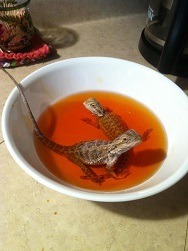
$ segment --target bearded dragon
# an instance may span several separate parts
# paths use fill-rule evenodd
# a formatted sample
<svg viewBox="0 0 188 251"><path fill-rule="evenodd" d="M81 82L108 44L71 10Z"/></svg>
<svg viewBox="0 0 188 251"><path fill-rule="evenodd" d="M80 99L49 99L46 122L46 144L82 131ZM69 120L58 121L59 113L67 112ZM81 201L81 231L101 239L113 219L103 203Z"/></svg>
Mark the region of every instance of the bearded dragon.
<svg viewBox="0 0 188 251"><path fill-rule="evenodd" d="M93 170L88 166L99 165L106 165L106 169L108 173L110 173L113 177L113 171L111 171L111 167L115 164L119 156L123 153L129 150L139 144L142 140L140 135L136 131L132 129L125 132L117 137L113 140L109 141L99 140L83 141L70 146L61 145L47 138L41 131L32 113L29 105L24 93L23 88L5 69L1 69L13 80L20 93L23 102L26 108L29 117L32 123L37 136L42 143L54 152L65 157L73 163L80 167L89 179L96 183L101 184L104 180L104 176L97 176Z"/></svg>
<svg viewBox="0 0 188 251"><path fill-rule="evenodd" d="M108 109L104 109L100 103L94 98L90 98L83 103L87 110L89 110L92 114L96 116L96 122L92 122L90 119L86 118L82 118L82 120L89 124L94 126L97 128L101 129L108 138L112 140L114 139L121 134L127 131L128 130L128 126L126 124L121 118L120 116L113 112Z"/></svg>
<svg viewBox="0 0 188 251"><path fill-rule="evenodd" d="M91 119L87 118L82 118L83 121L97 128L102 130L105 135L110 139L112 140L128 130L129 129L127 125L122 119L121 117L112 111L108 109L104 109L99 101L94 98L91 97L83 103L87 110L89 110L96 117L96 121L94 123ZM129 157L129 156L127 152L120 156L117 164L116 165L116 171L117 173L121 173L125 167L126 162ZM146 141L148 138L149 133L153 130L152 129L148 129L143 133L142 137L142 141Z"/></svg>
<svg viewBox="0 0 188 251"><path fill-rule="evenodd" d="M83 121L97 128L101 129L108 138L112 140L129 129L127 125L122 119L121 117L109 109L104 109L99 101L94 98L91 97L83 103L86 109L90 111L92 114L96 116L96 122L91 121L89 118L82 118ZM147 140L152 129L148 129L143 133L142 137L142 141L146 141Z"/></svg>

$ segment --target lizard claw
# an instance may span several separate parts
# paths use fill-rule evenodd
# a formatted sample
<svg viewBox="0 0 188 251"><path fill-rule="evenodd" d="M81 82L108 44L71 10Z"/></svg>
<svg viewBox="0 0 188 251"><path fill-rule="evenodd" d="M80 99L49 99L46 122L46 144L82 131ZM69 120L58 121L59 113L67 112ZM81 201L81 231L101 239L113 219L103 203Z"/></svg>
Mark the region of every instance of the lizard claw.
<svg viewBox="0 0 188 251"><path fill-rule="evenodd" d="M88 124L89 124L93 121L89 118L84 117L82 118L81 119L81 120L87 123Z"/></svg>
<svg viewBox="0 0 188 251"><path fill-rule="evenodd" d="M104 179L103 175L100 175L93 179L90 179L92 178L86 175L84 176L80 176L81 179L93 181L95 183L99 184L100 185L104 182L105 178Z"/></svg>
<svg viewBox="0 0 188 251"><path fill-rule="evenodd" d="M130 176L130 174L129 170L123 170L125 171L117 174L113 171L109 170L108 171L108 175L109 175L113 178L117 180L126 178L129 174Z"/></svg>
<svg viewBox="0 0 188 251"><path fill-rule="evenodd" d="M149 139L149 135L153 129L149 129L145 130L142 136L142 141L147 141Z"/></svg>

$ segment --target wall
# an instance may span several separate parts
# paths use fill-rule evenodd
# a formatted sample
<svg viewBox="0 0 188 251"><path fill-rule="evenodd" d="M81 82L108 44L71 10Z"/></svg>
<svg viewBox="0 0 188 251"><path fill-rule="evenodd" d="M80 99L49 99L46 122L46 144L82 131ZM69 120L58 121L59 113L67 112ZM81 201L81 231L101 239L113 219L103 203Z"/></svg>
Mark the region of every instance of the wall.
<svg viewBox="0 0 188 251"><path fill-rule="evenodd" d="M59 25L57 26L68 24L81 22L99 19L104 18L120 16L146 12L147 10L148 0L53 0L55 1L49 0L31 0L30 9L32 17L34 24L38 27L49 27Z"/></svg>

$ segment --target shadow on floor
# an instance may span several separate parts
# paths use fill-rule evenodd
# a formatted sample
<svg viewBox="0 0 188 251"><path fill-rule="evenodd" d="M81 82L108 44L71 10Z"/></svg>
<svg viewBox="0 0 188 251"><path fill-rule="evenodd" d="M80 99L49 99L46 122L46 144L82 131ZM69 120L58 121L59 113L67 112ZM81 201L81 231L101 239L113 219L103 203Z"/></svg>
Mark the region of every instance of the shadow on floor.
<svg viewBox="0 0 188 251"><path fill-rule="evenodd" d="M66 48L74 45L79 40L79 36L78 35L74 30L67 28L59 27L55 27L57 28L46 28L40 29L40 33L42 37L48 44L52 45L55 49Z"/></svg>
<svg viewBox="0 0 188 251"><path fill-rule="evenodd" d="M167 190L161 193L148 198L143 199L135 201L115 203L108 203L94 202L99 206L115 213L127 216L133 218L153 220L167 219L180 217L180 216L188 214L188 174L183 179L173 186Z"/></svg>
<svg viewBox="0 0 188 251"><path fill-rule="evenodd" d="M59 56L58 52L58 49L72 46L78 41L79 37L77 33L71 29L65 28L60 28L56 27L58 28L49 28L37 29L37 31L45 42L46 43L51 46L52 46L52 53L50 54L46 57L28 64L28 65L25 66L28 66L36 64L49 62L57 59L61 57Z"/></svg>

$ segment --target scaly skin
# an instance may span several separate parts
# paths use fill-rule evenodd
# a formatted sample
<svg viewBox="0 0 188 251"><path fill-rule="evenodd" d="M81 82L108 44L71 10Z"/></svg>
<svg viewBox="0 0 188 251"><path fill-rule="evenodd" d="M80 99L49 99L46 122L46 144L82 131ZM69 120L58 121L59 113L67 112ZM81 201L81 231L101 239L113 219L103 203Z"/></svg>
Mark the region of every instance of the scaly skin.
<svg viewBox="0 0 188 251"><path fill-rule="evenodd" d="M29 105L24 93L21 85L17 83L15 79L4 69L2 69L13 81L18 89L20 93L23 102L26 108L29 118L30 118L37 136L42 143L50 149L56 153L65 157L78 166L79 166L86 175L90 179L94 182L100 184L104 181L104 176L97 176L92 170L89 166L92 165L106 165L106 169L113 177L113 171L111 171L111 167L115 164L119 156L130 149L139 144L142 140L139 134L134 130L129 130L120 135L111 141L96 140L90 141L84 141L75 144L71 146L65 146L58 144L44 136L39 127L32 113Z"/></svg>
<svg viewBox="0 0 188 251"><path fill-rule="evenodd" d="M83 103L86 108L87 109L94 115L96 116L96 121L94 122L91 120L87 118L82 118L83 121L97 128L102 130L103 132L108 138L112 140L128 130L128 126L126 124L121 118L120 116L108 109L104 109L100 103L99 102L99 101L94 98L91 97ZM125 152L127 153L122 154L114 167L115 168L114 173L114 177L116 172L116 179L119 179L118 174L124 174L124 170L125 170L125 174L127 177L128 171L129 170L125 169L127 161L129 157L129 153Z"/></svg>
<svg viewBox="0 0 188 251"><path fill-rule="evenodd" d="M128 127L121 117L112 111L108 109L104 109L100 103L94 98L90 98L83 103L87 110L89 110L92 114L96 116L96 122L94 122L87 118L82 118L83 121L97 128L101 129L108 138L112 140L119 136L121 134L128 130ZM143 133L142 137L142 141L146 141L149 137L149 135L152 130L153 129L148 129Z"/></svg>
<svg viewBox="0 0 188 251"><path fill-rule="evenodd" d="M84 102L84 106L93 114L96 116L96 122L92 122L90 119L86 118L82 118L82 120L89 124L101 129L108 138L112 140L128 130L128 126L126 124L121 118L120 116L113 112L108 109L104 109L100 103L94 98L90 98Z"/></svg>
<svg viewBox="0 0 188 251"><path fill-rule="evenodd" d="M133 129L127 131L111 141L99 140L83 141L70 146L65 146L58 144L51 140L46 138L37 128L36 133L41 142L54 152L65 157L78 166L79 166L86 175L88 177L94 182L101 183L105 177L103 176L98 177L88 165L96 166L94 165L106 165L106 169L110 176L116 178L116 176L111 169L115 164L119 156L126 152L137 145L142 142L141 136Z"/></svg>
<svg viewBox="0 0 188 251"><path fill-rule="evenodd" d="M128 126L126 124L121 118L120 116L113 112L108 109L104 109L100 103L94 98L90 98L83 103L86 108L87 109L94 115L96 116L96 122L94 122L87 118L82 118L83 121L97 128L101 129L108 138L112 140L128 130ZM129 157L129 153L124 153L119 159L115 166L116 170L116 173L119 174L125 169L125 165ZM146 141L148 138L148 136L152 129L149 129L144 132L142 136L142 141Z"/></svg>

